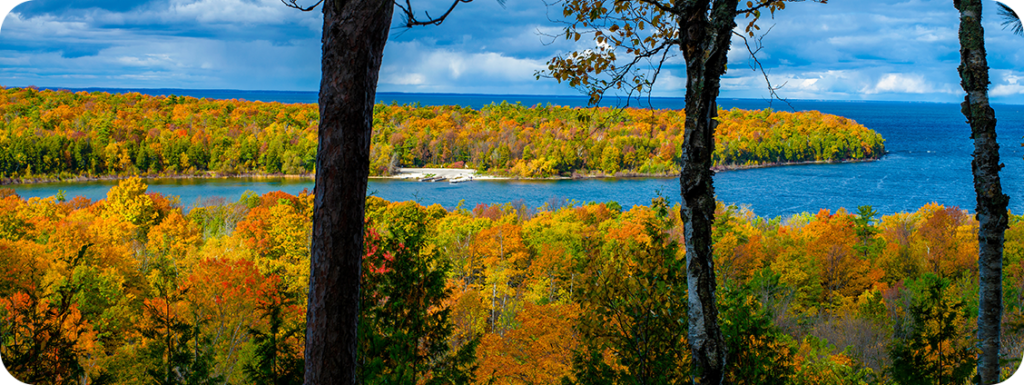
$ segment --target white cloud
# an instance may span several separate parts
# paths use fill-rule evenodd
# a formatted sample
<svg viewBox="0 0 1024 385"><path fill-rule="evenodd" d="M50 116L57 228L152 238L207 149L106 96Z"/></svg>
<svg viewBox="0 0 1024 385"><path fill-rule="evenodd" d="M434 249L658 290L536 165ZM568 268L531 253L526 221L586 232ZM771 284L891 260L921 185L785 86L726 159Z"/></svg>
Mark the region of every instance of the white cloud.
<svg viewBox="0 0 1024 385"><path fill-rule="evenodd" d="M417 73L411 74L396 74L388 79L381 79L380 82L387 84L418 86L426 83L426 78L424 75Z"/></svg>
<svg viewBox="0 0 1024 385"><path fill-rule="evenodd" d="M148 3L111 10L73 3L50 11L35 5L7 17L0 40L0 85L172 87L315 90L319 81L321 12L301 12L286 7L277 0L154 0ZM865 0L825 4L795 3L761 22L762 31L773 26L759 55L775 86L785 84L780 93L788 98L955 101L959 98L957 16L947 0ZM495 0L461 5L442 26L393 30L388 43L380 76L381 91L477 93L577 94L576 90L548 79L535 80L534 71L546 69L546 62L556 54L595 47L591 39L565 40L562 24L549 21L561 17L560 7L545 7L543 0L526 0L499 5ZM991 92L994 102L1024 102L1024 72L1016 72L1024 58L1024 40L1003 30L993 7L985 7L986 39L993 82ZM721 97L764 98L768 92L761 73L748 69L748 54L739 39L734 39ZM656 96L682 96L685 85L685 67L678 49L673 49L653 91ZM448 4L441 0L423 0L418 11L442 9ZM36 0L30 4L55 3L59 0Z"/></svg>
<svg viewBox="0 0 1024 385"><path fill-rule="evenodd" d="M1012 71L991 71L990 76L993 81L998 78L1002 78L1002 83L990 88L990 96L995 97L1021 95L1024 95L1024 84L1021 84L1021 80L1024 80L1024 76L1018 75Z"/></svg>
<svg viewBox="0 0 1024 385"><path fill-rule="evenodd" d="M545 60L514 57L495 52L470 52L452 49L433 49L414 41L389 44L385 52L385 62L382 66L379 86L382 90L404 92L466 92L459 89L478 87L499 87L512 84L529 84L534 81L534 71L546 69Z"/></svg>
<svg viewBox="0 0 1024 385"><path fill-rule="evenodd" d="M914 28L914 33L916 36L916 40L929 43L940 41L953 41L957 38L955 29L944 27L930 28L920 25L916 25Z"/></svg>
<svg viewBox="0 0 1024 385"><path fill-rule="evenodd" d="M994 97L1007 96L1020 95L1024 95L1024 85L1016 84L1001 84L1003 85L998 85L992 88L990 92L990 96Z"/></svg>
<svg viewBox="0 0 1024 385"><path fill-rule="evenodd" d="M14 39L24 41L44 38L53 39L75 39L90 36L95 37L99 34L104 34L105 31L97 30L90 27L88 21L70 20L60 20L50 14L26 19L19 13L11 13L4 24L9 29L1 36L5 39ZM112 37L107 33L107 38Z"/></svg>
<svg viewBox="0 0 1024 385"><path fill-rule="evenodd" d="M860 91L866 94L889 93L909 93L914 94L937 93L956 93L948 87L938 87L921 75L917 74L888 73L882 76L873 87L866 87Z"/></svg>
<svg viewBox="0 0 1024 385"><path fill-rule="evenodd" d="M163 54L148 54L143 57L133 56L127 56L119 57L117 61L126 65L134 66L149 67L164 65L174 62L169 55Z"/></svg>
<svg viewBox="0 0 1024 385"><path fill-rule="evenodd" d="M140 12L138 17L145 19L152 19L166 21L184 21L193 20L199 23L207 24L212 23L270 24L280 24L294 19L288 13L298 14L302 12L285 7L280 1L266 0L171 0L167 3L156 5L152 9Z"/></svg>

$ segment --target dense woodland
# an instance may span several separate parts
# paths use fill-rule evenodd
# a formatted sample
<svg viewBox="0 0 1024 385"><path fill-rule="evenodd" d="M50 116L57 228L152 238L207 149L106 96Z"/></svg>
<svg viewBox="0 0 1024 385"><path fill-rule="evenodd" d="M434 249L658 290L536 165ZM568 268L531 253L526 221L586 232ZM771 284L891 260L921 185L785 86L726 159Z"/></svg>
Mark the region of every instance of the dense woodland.
<svg viewBox="0 0 1024 385"><path fill-rule="evenodd" d="M691 375L687 345L685 258L678 210L662 198L626 211L615 203L553 202L535 209L515 204L454 208L368 198L359 353L363 383L471 384L682 383ZM311 194L245 194L238 202L212 201L184 211L176 198L147 193L145 183L133 177L112 188L104 201L21 198L10 189L0 190L0 352L13 375L29 383L301 384L312 199ZM967 384L974 371L977 305L977 221L962 209L929 204L914 212L879 217L870 207L765 220L746 209L719 205L713 232L722 326L729 349L727 384ZM1024 216L1012 216L1004 257L1004 377L1014 373L1024 344Z"/></svg>
<svg viewBox="0 0 1024 385"><path fill-rule="evenodd" d="M163 176L182 175L309 174L314 171L319 114L315 104L288 104L156 96L58 91L0 87L0 179L61 178L141 175ZM426 107L377 104L374 111L374 132L371 149L371 175L388 175L398 167L467 167L494 174L522 177L613 175L665 175L677 173L685 118L683 111L536 106L502 103L477 110L456 106ZM884 154L884 140L878 134L849 119L817 112L734 111L720 111L714 164L718 167L761 165L786 162L839 161L878 158Z"/></svg>

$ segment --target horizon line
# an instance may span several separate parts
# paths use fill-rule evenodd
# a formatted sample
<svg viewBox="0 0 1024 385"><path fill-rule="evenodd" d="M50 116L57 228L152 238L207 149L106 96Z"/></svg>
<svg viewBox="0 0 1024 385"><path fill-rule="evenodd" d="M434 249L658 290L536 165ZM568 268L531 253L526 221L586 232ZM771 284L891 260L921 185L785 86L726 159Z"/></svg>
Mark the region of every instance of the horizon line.
<svg viewBox="0 0 1024 385"><path fill-rule="evenodd" d="M118 91L137 92L154 96L170 96L168 95L156 95L141 91L193 91L216 92L286 93L319 94L319 91L297 90L258 90L203 88L165 88L159 87L155 88L141 87L60 87L31 85L27 86L8 86L0 85L0 88L35 88L55 91L92 92L101 92ZM376 95L387 94L409 95L474 96L530 97L579 98L583 99L590 98L586 95L580 94L567 95L563 94L497 94L475 93L439 92L419 92L377 91ZM874 103L906 103L929 104L960 105L956 102L919 101L911 100L876 100L854 99L773 99L783 103L787 101L808 102ZM721 97L717 99L728 100L743 100L766 101L768 99L760 98ZM649 99L686 99L681 96L650 96ZM989 103L993 105L1024 106L1024 102L1020 104L1004 103ZM609 96L603 99L637 99L633 97ZM644 95L641 99L648 99Z"/></svg>

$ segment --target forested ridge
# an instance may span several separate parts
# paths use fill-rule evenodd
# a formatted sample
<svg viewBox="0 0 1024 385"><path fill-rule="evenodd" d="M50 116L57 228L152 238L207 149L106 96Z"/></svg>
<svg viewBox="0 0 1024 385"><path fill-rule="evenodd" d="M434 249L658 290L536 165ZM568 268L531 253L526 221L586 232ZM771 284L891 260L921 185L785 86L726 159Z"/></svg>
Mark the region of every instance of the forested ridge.
<svg viewBox="0 0 1024 385"><path fill-rule="evenodd" d="M476 383L523 384L592 383L596 378L625 384L640 376L674 382L691 374L686 338L684 251L679 211L661 198L625 211L615 203L553 202L537 209L511 204L448 209L409 202L391 202L368 196L359 353L363 383ZM13 375L31 383L301 383L312 194L246 194L237 202L211 201L187 211L173 198L147 192L144 182L132 177L110 190L105 200L20 198L10 189L0 190L0 352ZM914 212L880 216L869 207L767 219L741 208L719 204L713 230L721 323L729 351L726 379L729 384L964 384L973 374L975 355L974 326L978 311L977 221L964 210L931 203ZM1004 375L1011 375L1024 346L1024 216L1012 215L1004 255Z"/></svg>
<svg viewBox="0 0 1024 385"><path fill-rule="evenodd" d="M0 87L0 179L64 178L142 175L159 176L190 176L274 174L310 175L314 170L319 113L315 105L200 99L189 97L56 91ZM544 106L527 107L517 104L492 104L479 110L455 106L426 107L376 104L374 111L374 132L371 149L371 175L388 175L398 167L468 167L492 174L519 177L646 175L676 175L685 117L682 111ZM837 161L880 158L885 152L882 136L851 120L814 111L794 112L720 110L714 165L721 168L794 162Z"/></svg>

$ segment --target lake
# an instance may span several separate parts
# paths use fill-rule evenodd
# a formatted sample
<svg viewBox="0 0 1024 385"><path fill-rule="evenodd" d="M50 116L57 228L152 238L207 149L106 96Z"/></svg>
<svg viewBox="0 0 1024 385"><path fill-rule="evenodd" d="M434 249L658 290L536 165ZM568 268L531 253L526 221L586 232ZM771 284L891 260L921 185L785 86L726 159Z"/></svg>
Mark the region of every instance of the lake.
<svg viewBox="0 0 1024 385"><path fill-rule="evenodd" d="M892 102L800 101L790 101L796 110L817 110L850 118L880 133L886 140L887 155L879 161L841 164L802 165L720 172L714 178L717 198L728 203L747 206L759 215L769 217L844 207L853 212L859 205L870 205L883 214L916 210L931 201L974 211L975 201L970 165L973 142L969 139L970 129L956 104ZM379 179L370 180L368 193L393 201L414 200L426 205L437 203L451 209L463 201L463 207L470 208L482 203L520 202L532 207L569 200L581 203L616 201L626 208L636 205L648 205L659 193L674 203L679 203L679 183L677 178L638 178L626 179L549 180L537 181L477 181L455 185ZM294 194L313 187L312 179L187 179L151 180L149 191L180 197L181 205L186 208L212 197L222 197L230 201L237 200L246 189L259 193L280 190ZM1006 165L1001 174L1004 192L1011 197L1010 210L1016 213L1024 212L1024 106L1012 105L995 105L1002 162ZM378 101L428 105L455 104L477 108L493 102L521 102L525 105L546 104L585 106L587 98L572 96L464 95L442 94L402 94L380 93ZM156 95L169 94L286 102L316 102L316 93L259 91L201 90L133 90ZM103 199L113 182L13 185L22 197L46 197L64 189L68 198L79 195L92 199ZM725 108L761 109L769 106L762 100L720 99L719 104ZM682 98L652 98L649 103L655 108L683 108ZM772 105L776 110L790 110L786 104L776 101Z"/></svg>

